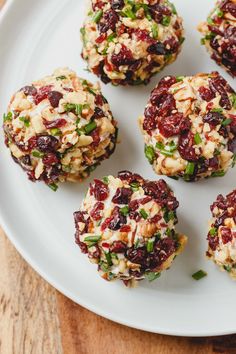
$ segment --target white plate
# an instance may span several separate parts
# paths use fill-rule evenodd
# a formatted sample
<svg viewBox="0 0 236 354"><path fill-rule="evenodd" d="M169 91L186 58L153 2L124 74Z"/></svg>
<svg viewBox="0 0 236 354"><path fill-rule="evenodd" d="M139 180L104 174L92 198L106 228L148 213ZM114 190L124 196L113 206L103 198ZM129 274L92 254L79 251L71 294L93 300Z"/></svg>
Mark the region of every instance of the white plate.
<svg viewBox="0 0 236 354"><path fill-rule="evenodd" d="M3 137L1 132L0 181L0 206L1 222L12 242L28 262L48 281L67 296L88 309L110 319L129 326L153 332L177 335L198 336L215 335L236 332L236 320L234 316L236 285L226 274L218 271L213 264L205 259L207 222L210 216L209 206L219 193L227 193L235 187L235 171L231 170L226 177L190 184L180 181L167 180L174 189L181 204L179 211L179 229L189 235L189 242L184 254L177 258L173 267L162 275L161 279L153 283L142 282L138 288L132 290L125 288L121 282L107 283L98 276L95 265L90 264L74 243L74 228L72 214L79 206L89 181L75 185L65 184L55 193L41 183L35 184L29 182L23 172L11 159L3 143ZM1 15L0 28L0 114L4 112L11 94L25 84L52 72L54 68L61 66L69 66L77 71L80 76L96 81L95 77L84 71L85 64L80 57L81 44L79 38L79 29L83 19L85 1L77 0L9 0ZM90 179L110 173L116 174L120 169L128 169L143 174L145 178L155 179L156 177L143 154L143 141L137 125L137 118L142 112L151 90L160 77L168 74L189 75L202 71L219 70L233 86L233 80L210 60L204 48L200 46L200 36L196 30L197 23L205 19L210 9L214 4L214 0L175 0L176 6L184 18L187 39L182 53L176 62L154 78L148 87L116 88L112 86L103 86L104 93L111 105L113 113L119 122L121 143L110 160L105 162L95 171ZM192 280L191 274L201 268L209 272L208 277L198 282Z"/></svg>

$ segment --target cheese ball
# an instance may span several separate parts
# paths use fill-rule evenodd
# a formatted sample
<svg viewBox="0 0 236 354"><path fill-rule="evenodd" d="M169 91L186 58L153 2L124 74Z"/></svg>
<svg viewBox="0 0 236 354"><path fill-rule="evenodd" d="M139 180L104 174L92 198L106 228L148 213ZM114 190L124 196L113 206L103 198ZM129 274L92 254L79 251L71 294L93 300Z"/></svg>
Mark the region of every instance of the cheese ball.
<svg viewBox="0 0 236 354"><path fill-rule="evenodd" d="M219 195L216 200L211 206L212 218L210 222L210 227L207 239L208 241L208 246L207 257L215 262L219 266L221 270L228 272L232 278L236 279L236 189L229 194L225 198L223 195Z"/></svg>
<svg viewBox="0 0 236 354"><path fill-rule="evenodd" d="M215 7L207 19L207 22L201 23L198 27L199 30L204 36L201 41L202 44L205 45L212 58L216 63L224 68L231 76L236 77L236 0L222 0L217 2Z"/></svg>
<svg viewBox="0 0 236 354"><path fill-rule="evenodd" d="M145 140L145 155L157 174L169 176L175 178L182 177L186 181L195 181L201 178L223 176L231 166L234 166L236 153L236 96L234 91L218 72L209 74L200 74L190 77L178 77L168 76L162 79L152 92L144 113L140 120L140 126Z"/></svg>
<svg viewBox="0 0 236 354"><path fill-rule="evenodd" d="M76 182L88 177L91 171L103 160L107 158L113 153L116 144L117 128L108 104L101 92L98 84L94 85L76 76L75 72L66 68L56 69L53 74L22 88L13 95L4 118L3 126L5 134L5 142L10 151L13 158L27 173L30 180L35 181L42 180L53 189L57 190L57 183L68 181Z"/></svg>
<svg viewBox="0 0 236 354"><path fill-rule="evenodd" d="M150 80L151 76L160 71L167 65L175 61L180 51L183 40L183 31L182 20L178 15L176 10L173 4L166 0L91 0L90 6L87 15L87 17L81 30L81 36L83 43L82 56L87 62L89 70L101 78L104 83L112 83L115 85L132 85L147 84Z"/></svg>
<svg viewBox="0 0 236 354"><path fill-rule="evenodd" d="M117 177L109 176L105 177L101 180L95 179L90 186L79 211L74 213L76 232L76 241L82 252L87 254L91 262L98 264L98 271L102 278L109 281L120 279L128 286L134 286L136 282L145 278L151 281L159 277L162 272L170 267L174 259L182 250L186 241L186 237L177 233L175 227L177 220L176 211L179 204L170 188L164 180L154 181L145 180L139 175L126 171L121 171Z"/></svg>

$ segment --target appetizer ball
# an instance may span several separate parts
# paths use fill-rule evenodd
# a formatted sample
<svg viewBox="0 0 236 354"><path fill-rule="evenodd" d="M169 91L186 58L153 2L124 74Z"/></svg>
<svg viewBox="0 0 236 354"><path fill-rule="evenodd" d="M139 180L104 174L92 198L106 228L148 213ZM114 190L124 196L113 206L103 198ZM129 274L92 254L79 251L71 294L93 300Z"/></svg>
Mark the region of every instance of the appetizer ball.
<svg viewBox="0 0 236 354"><path fill-rule="evenodd" d="M200 24L198 28L203 35L202 44L205 45L213 60L218 64L224 68L230 74L234 77L236 76L236 0L222 0L217 2L215 7L208 18L206 22Z"/></svg>
<svg viewBox="0 0 236 354"><path fill-rule="evenodd" d="M236 94L229 85L218 73L214 72L210 74L201 74L191 77L176 77L170 76L163 78L152 92L150 99L145 109L144 115L140 119L140 124L145 142L145 154L156 173L176 178L182 177L187 181L194 181L201 178L223 176L229 168L234 165L236 149Z"/></svg>
<svg viewBox="0 0 236 354"><path fill-rule="evenodd" d="M67 181L79 181L87 177L94 168L103 160L109 157L115 149L117 128L108 104L101 92L98 85L94 85L76 76L75 72L65 68L56 70L53 74L22 88L11 98L7 114L4 114L4 121L3 125L6 145L10 149L13 159L25 170L32 181L42 180L53 189L57 190L57 183Z"/></svg>
<svg viewBox="0 0 236 354"><path fill-rule="evenodd" d="M175 61L180 50L184 39L183 34L182 19L179 17L173 4L166 0L91 0L91 3L86 20L81 30L81 35L83 43L82 57L87 61L89 70L99 76L104 83L112 82L115 85L130 85L147 84L153 74L157 73L167 65Z"/></svg>
<svg viewBox="0 0 236 354"><path fill-rule="evenodd" d="M87 254L90 260L98 265L98 271L103 278L109 281L118 279L123 280L126 285L132 286L139 280L146 278L151 281L159 277L161 272L170 267L176 255L181 252L186 241L186 237L175 232L175 225L177 221L176 210L179 204L171 190L164 180L152 182L144 179L140 176L127 171L119 172L118 177L108 176L101 180L95 179L91 185L84 199L80 210L74 214L76 230L76 242L80 247L82 252Z"/></svg>
<svg viewBox="0 0 236 354"><path fill-rule="evenodd" d="M236 279L236 190L235 190L229 194L225 197L221 195L218 196L216 201L212 204L211 209L212 215L213 217L210 223L210 227L208 235L208 247L207 256L217 264L222 270L226 270L232 277Z"/></svg>

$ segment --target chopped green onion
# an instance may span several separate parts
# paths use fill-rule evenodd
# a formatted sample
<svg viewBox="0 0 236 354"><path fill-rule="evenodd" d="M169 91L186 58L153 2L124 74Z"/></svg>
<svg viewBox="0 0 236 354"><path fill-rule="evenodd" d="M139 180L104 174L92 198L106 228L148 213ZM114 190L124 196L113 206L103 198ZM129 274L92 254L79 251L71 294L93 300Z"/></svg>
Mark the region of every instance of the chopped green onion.
<svg viewBox="0 0 236 354"><path fill-rule="evenodd" d="M177 83L178 82L179 82L183 81L184 77L185 76L176 76Z"/></svg>
<svg viewBox="0 0 236 354"><path fill-rule="evenodd" d="M103 181L105 184L109 184L109 179L106 175L104 178L103 176Z"/></svg>
<svg viewBox="0 0 236 354"><path fill-rule="evenodd" d="M208 17L207 19L207 23L211 25L214 25L214 20L213 22L212 18Z"/></svg>
<svg viewBox="0 0 236 354"><path fill-rule="evenodd" d="M57 77L56 78L57 81L67 79L66 76L62 75Z"/></svg>
<svg viewBox="0 0 236 354"><path fill-rule="evenodd" d="M153 23L152 28L152 34L154 39L157 39L158 37L158 25L155 23Z"/></svg>
<svg viewBox="0 0 236 354"><path fill-rule="evenodd" d="M226 126L232 123L232 119L225 119L221 124L224 126Z"/></svg>
<svg viewBox="0 0 236 354"><path fill-rule="evenodd" d="M146 279L151 282L160 277L161 275L161 273L153 272L146 272L145 275Z"/></svg>
<svg viewBox="0 0 236 354"><path fill-rule="evenodd" d="M169 16L164 16L161 23L163 24L161 25L168 27L171 21L171 17Z"/></svg>
<svg viewBox="0 0 236 354"><path fill-rule="evenodd" d="M214 227L212 228L211 228L209 232L210 236L214 236L217 235L217 231L218 232L216 228Z"/></svg>
<svg viewBox="0 0 236 354"><path fill-rule="evenodd" d="M201 270L199 270L199 271L193 274L192 273L192 278L196 280L199 280L205 277L206 275L207 277L207 273L205 271Z"/></svg>
<svg viewBox="0 0 236 354"><path fill-rule="evenodd" d="M216 11L216 15L221 18L222 17L224 16L224 12L219 9L221 8L217 8Z"/></svg>
<svg viewBox="0 0 236 354"><path fill-rule="evenodd" d="M105 252L105 256L109 267L110 266L113 264L110 252Z"/></svg>
<svg viewBox="0 0 236 354"><path fill-rule="evenodd" d="M44 153L43 153L39 151L34 150L33 152L32 150L32 155L35 157L39 158L43 158L44 157Z"/></svg>
<svg viewBox="0 0 236 354"><path fill-rule="evenodd" d="M219 170L221 171L212 172L211 176L214 177L221 177L225 176L225 173L227 173L223 170Z"/></svg>
<svg viewBox="0 0 236 354"><path fill-rule="evenodd" d="M201 38L200 43L202 44L200 45L205 45L205 38Z"/></svg>
<svg viewBox="0 0 236 354"><path fill-rule="evenodd" d="M201 143L202 141L201 137L200 137L199 133L196 133L194 136L194 140L197 145Z"/></svg>
<svg viewBox="0 0 236 354"><path fill-rule="evenodd" d="M209 33L205 36L205 40L209 40L213 39L216 35L215 33L211 32Z"/></svg>
<svg viewBox="0 0 236 354"><path fill-rule="evenodd" d="M177 11L174 4L172 2L168 1L166 1L167 5L169 5L170 6L173 13L173 14L177 14Z"/></svg>
<svg viewBox="0 0 236 354"><path fill-rule="evenodd" d="M134 192L138 191L140 186L138 182L132 182L130 185L133 191Z"/></svg>
<svg viewBox="0 0 236 354"><path fill-rule="evenodd" d="M11 121L13 116L12 112L8 112L7 114L4 113L3 117L3 121L6 122L7 121Z"/></svg>
<svg viewBox="0 0 236 354"><path fill-rule="evenodd" d="M96 243L101 239L101 235L96 235L94 236L89 236L85 237L84 241L87 242L92 242Z"/></svg>
<svg viewBox="0 0 236 354"><path fill-rule="evenodd" d="M181 37L179 41L181 45L182 43L183 45L184 40L185 42L185 37Z"/></svg>
<svg viewBox="0 0 236 354"><path fill-rule="evenodd" d="M147 253L148 251L149 253L153 251L154 245L154 240L150 240L150 238L147 242L146 249L147 249Z"/></svg>
<svg viewBox="0 0 236 354"><path fill-rule="evenodd" d="M154 235L154 236L156 240L160 240L161 238L161 234L159 231L158 233Z"/></svg>
<svg viewBox="0 0 236 354"><path fill-rule="evenodd" d="M93 95L96 96L97 95L95 91L89 87L87 87L87 91Z"/></svg>
<svg viewBox="0 0 236 354"><path fill-rule="evenodd" d="M99 267L100 265L101 270L105 273L108 272L109 268L108 264L104 262L100 262Z"/></svg>
<svg viewBox="0 0 236 354"><path fill-rule="evenodd" d="M138 248L140 241L141 240L137 239L134 245L135 248Z"/></svg>
<svg viewBox="0 0 236 354"><path fill-rule="evenodd" d="M92 22L98 23L102 17L103 16L103 12L104 11L100 10L96 12L92 20L94 21Z"/></svg>
<svg viewBox="0 0 236 354"><path fill-rule="evenodd" d="M116 253L111 253L111 258L114 259L118 260L118 257Z"/></svg>
<svg viewBox="0 0 236 354"><path fill-rule="evenodd" d="M114 33L110 34L107 38L107 41L110 42L111 42L118 36Z"/></svg>
<svg viewBox="0 0 236 354"><path fill-rule="evenodd" d="M210 111L212 112L223 113L223 109L221 108L215 108Z"/></svg>
<svg viewBox="0 0 236 354"><path fill-rule="evenodd" d="M61 130L58 128L54 128L50 129L50 131L51 135L56 136L62 135L61 134Z"/></svg>
<svg viewBox="0 0 236 354"><path fill-rule="evenodd" d="M25 127L29 127L30 126L30 122L29 118L25 117L21 116L23 117L19 117L19 120L23 122L25 126Z"/></svg>
<svg viewBox="0 0 236 354"><path fill-rule="evenodd" d="M81 115L82 113L83 108L85 108L88 106L85 107L85 105L79 104L66 103L64 106L65 110L68 112L74 111L76 114L77 115Z"/></svg>
<svg viewBox="0 0 236 354"><path fill-rule="evenodd" d="M47 186L50 188L55 192L57 191L58 187L55 183L52 183Z"/></svg>
<svg viewBox="0 0 236 354"><path fill-rule="evenodd" d="M84 130L86 134L87 134L91 133L95 128L96 130L97 125L95 121L93 121L84 126Z"/></svg>
<svg viewBox="0 0 236 354"><path fill-rule="evenodd" d="M188 162L188 163L185 170L185 174L188 175L193 175L195 168L195 164L192 162Z"/></svg>
<svg viewBox="0 0 236 354"><path fill-rule="evenodd" d="M133 20L137 19L136 18L136 15L135 14L130 7L125 7L127 8L124 8L122 12L123 12L125 16L131 18Z"/></svg>
<svg viewBox="0 0 236 354"><path fill-rule="evenodd" d="M231 98L231 101L234 108L236 109L236 94L233 93L230 98Z"/></svg>
<svg viewBox="0 0 236 354"><path fill-rule="evenodd" d="M155 156L155 152L152 146L145 145L145 155L151 165L153 163Z"/></svg>
<svg viewBox="0 0 236 354"><path fill-rule="evenodd" d="M127 216L129 213L129 207L127 206L123 207L120 209L121 214L125 216Z"/></svg>
<svg viewBox="0 0 236 354"><path fill-rule="evenodd" d="M223 266L224 270L226 270L227 272L231 272L232 268L230 265L225 265Z"/></svg>
<svg viewBox="0 0 236 354"><path fill-rule="evenodd" d="M147 212L143 209L142 208L139 212L142 217L146 220L148 217L148 216Z"/></svg>

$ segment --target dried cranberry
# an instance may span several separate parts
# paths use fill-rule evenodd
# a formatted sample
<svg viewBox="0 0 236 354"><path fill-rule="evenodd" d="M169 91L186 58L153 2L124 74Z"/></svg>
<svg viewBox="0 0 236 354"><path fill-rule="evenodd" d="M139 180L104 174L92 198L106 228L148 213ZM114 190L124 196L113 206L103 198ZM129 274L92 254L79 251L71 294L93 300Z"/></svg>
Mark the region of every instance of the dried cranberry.
<svg viewBox="0 0 236 354"><path fill-rule="evenodd" d="M81 222L82 223L86 223L85 217L86 213L87 212L78 211L76 212L74 212L74 220L76 225Z"/></svg>
<svg viewBox="0 0 236 354"><path fill-rule="evenodd" d="M226 109L229 110L230 110L232 106L229 98L227 92L227 83L219 74L218 76L209 80L210 89L214 92L218 92L221 96L220 102L219 103L221 107Z"/></svg>
<svg viewBox="0 0 236 354"><path fill-rule="evenodd" d="M216 220L214 224L215 227L217 228L224 224L225 219L228 217L228 212L226 211L222 213Z"/></svg>
<svg viewBox="0 0 236 354"><path fill-rule="evenodd" d="M61 118L62 119L57 119L50 121L49 121L45 119L43 119L43 123L46 128L47 129L60 128L66 125L67 121L65 119Z"/></svg>
<svg viewBox="0 0 236 354"><path fill-rule="evenodd" d="M98 106L103 106L103 102L104 103L102 95L96 95L95 98L95 104Z"/></svg>
<svg viewBox="0 0 236 354"><path fill-rule="evenodd" d="M144 42L142 41L148 42L152 42L153 40L150 36L148 31L139 29L135 29L134 32L133 32L137 39L138 40Z"/></svg>
<svg viewBox="0 0 236 354"><path fill-rule="evenodd" d="M219 238L217 237L212 237L209 233L207 238L209 245L209 247L214 251L216 250L218 245L219 245Z"/></svg>
<svg viewBox="0 0 236 354"><path fill-rule="evenodd" d="M176 246L175 241L171 238L167 237L165 238L157 241L157 242L154 247L154 254L157 255L158 255L158 261L159 265L161 264L169 258L176 250Z"/></svg>
<svg viewBox="0 0 236 354"><path fill-rule="evenodd" d="M157 3L151 6L150 7L150 12L153 19L158 23L162 22L163 16L169 16L171 15L171 11L166 6L162 5L161 5Z"/></svg>
<svg viewBox="0 0 236 354"><path fill-rule="evenodd" d="M123 170L125 171L121 171L118 173L118 177L122 180L126 180L129 184L133 182L143 183L144 179L139 175L135 173L133 173L129 171Z"/></svg>
<svg viewBox="0 0 236 354"><path fill-rule="evenodd" d="M99 28L100 33L104 33L108 31L109 30L115 31L117 22L119 21L119 18L116 12L112 9L106 11L103 16L98 25L98 30Z"/></svg>
<svg viewBox="0 0 236 354"><path fill-rule="evenodd" d="M52 87L51 85L46 85L48 86L44 86L40 88L39 89L37 93L34 97L34 101L36 105L38 104L45 99L49 98L48 97L49 92L51 91Z"/></svg>
<svg viewBox="0 0 236 354"><path fill-rule="evenodd" d="M47 152L51 152L55 151L58 143L58 141L54 136L48 135L42 135L37 137L37 147L39 151L47 153Z"/></svg>
<svg viewBox="0 0 236 354"><path fill-rule="evenodd" d="M147 251L145 247L141 247L137 248L132 247L128 249L126 253L126 258L131 262L137 264L144 265L145 267L147 258L148 254Z"/></svg>
<svg viewBox="0 0 236 354"><path fill-rule="evenodd" d="M50 91L48 94L48 98L50 103L53 108L57 108L59 105L60 100L63 98L63 94L57 91Z"/></svg>
<svg viewBox="0 0 236 354"><path fill-rule="evenodd" d="M222 113L216 112L211 112L207 113L203 118L203 120L206 124L207 123L212 126L216 126L220 124L221 124L221 122L225 119L224 115L220 114Z"/></svg>
<svg viewBox="0 0 236 354"><path fill-rule="evenodd" d="M90 135L93 139L93 141L91 145L91 146L96 147L98 146L101 140L100 135L100 129L99 127L97 128L90 133Z"/></svg>
<svg viewBox="0 0 236 354"><path fill-rule="evenodd" d="M101 201L102 201L106 200L109 194L109 190L107 185L103 182L101 180L95 179L93 184L91 186L91 192L94 196L96 200Z"/></svg>
<svg viewBox="0 0 236 354"><path fill-rule="evenodd" d="M220 46L219 41L217 37L215 37L210 40L210 45L214 50L218 50L218 49Z"/></svg>
<svg viewBox="0 0 236 354"><path fill-rule="evenodd" d="M184 117L182 113L176 113L172 115L159 120L158 124L158 128L159 128L161 134L167 138L179 134L179 133L190 129L191 127L191 123L189 119Z"/></svg>
<svg viewBox="0 0 236 354"><path fill-rule="evenodd" d="M92 115L91 120L102 118L105 116L105 115L102 109L98 107L95 107L93 117Z"/></svg>
<svg viewBox="0 0 236 354"><path fill-rule="evenodd" d="M165 117L171 114L172 111L176 109L176 102L173 95L171 94L167 94L164 101L159 107L158 114L161 116Z"/></svg>
<svg viewBox="0 0 236 354"><path fill-rule="evenodd" d="M121 10L124 6L124 0L111 0L111 6L113 10Z"/></svg>
<svg viewBox="0 0 236 354"><path fill-rule="evenodd" d="M223 243L224 244L225 244L232 241L232 236L231 229L226 227L221 227L220 231Z"/></svg>
<svg viewBox="0 0 236 354"><path fill-rule="evenodd" d="M104 210L104 204L101 202L97 202L94 206L90 213L90 216L96 221L100 220L102 216L102 215L101 211Z"/></svg>
<svg viewBox="0 0 236 354"><path fill-rule="evenodd" d="M110 252L117 253L123 253L125 252L127 247L125 243L121 241L114 241L112 245L110 247Z"/></svg>
<svg viewBox="0 0 236 354"><path fill-rule="evenodd" d="M26 96L35 96L37 94L37 90L35 86L31 85L33 86L27 86L23 87L20 91L23 91Z"/></svg>
<svg viewBox="0 0 236 354"><path fill-rule="evenodd" d="M122 232L127 233L131 231L131 226L129 225L123 225L122 227L121 225L120 232Z"/></svg>
<svg viewBox="0 0 236 354"><path fill-rule="evenodd" d="M236 154L236 137L234 138L228 142L228 150L235 154Z"/></svg>
<svg viewBox="0 0 236 354"><path fill-rule="evenodd" d="M122 187L117 189L115 194L113 198L112 197L112 202L116 204L128 204L132 195L132 190L130 188L126 188Z"/></svg>
<svg viewBox="0 0 236 354"><path fill-rule="evenodd" d="M168 51L163 43L159 42L157 42L152 44L147 48L147 52L150 54L160 55L164 55L168 54Z"/></svg>
<svg viewBox="0 0 236 354"><path fill-rule="evenodd" d="M149 106L145 109L144 116L143 129L149 132L156 129L157 127L157 120L158 108L155 106Z"/></svg>
<svg viewBox="0 0 236 354"><path fill-rule="evenodd" d="M129 49L124 45L122 45L120 52L117 54L113 54L111 57L111 61L114 65L118 67L122 65L130 65L134 63L135 61L135 60L132 53L130 49Z"/></svg>
<svg viewBox="0 0 236 354"><path fill-rule="evenodd" d="M130 200L129 206L129 210L131 211L135 211L139 208L140 202L140 200L135 199L131 201Z"/></svg>
<svg viewBox="0 0 236 354"><path fill-rule="evenodd" d="M182 158L188 161L194 162L198 160L195 150L193 147L194 143L194 137L192 132L190 131L186 131L180 135L178 147L178 150Z"/></svg>
<svg viewBox="0 0 236 354"><path fill-rule="evenodd" d="M31 160L30 155L27 155L23 156L20 160L22 164L27 166L31 166Z"/></svg>
<svg viewBox="0 0 236 354"><path fill-rule="evenodd" d="M222 6L221 4L221 9L228 12L234 17L236 18L236 4L232 2L228 2L230 1L226 2L226 3L224 2Z"/></svg>
<svg viewBox="0 0 236 354"><path fill-rule="evenodd" d="M163 43L167 51L167 55L168 54L176 53L178 51L179 47L179 42L173 37L172 37L168 38L168 39L163 42L165 43Z"/></svg>
<svg viewBox="0 0 236 354"><path fill-rule="evenodd" d="M175 76L165 76L165 77L161 79L158 85L158 88L161 88L162 87L167 89L171 87L171 86L177 82L177 81Z"/></svg>
<svg viewBox="0 0 236 354"><path fill-rule="evenodd" d="M109 217L109 222L108 227L109 229L115 231L115 230L119 230L122 226L126 224L127 220L127 219L124 215L120 213L120 211L119 207L115 207L112 213L110 219Z"/></svg>
<svg viewBox="0 0 236 354"><path fill-rule="evenodd" d="M199 89L199 93L201 98L207 102L208 102L215 98L215 93L210 90L209 88L202 86Z"/></svg>
<svg viewBox="0 0 236 354"><path fill-rule="evenodd" d="M56 164L60 161L59 160L56 154L52 153L49 153L45 155L44 156L42 160L43 164L49 166L54 165L52 164Z"/></svg>

